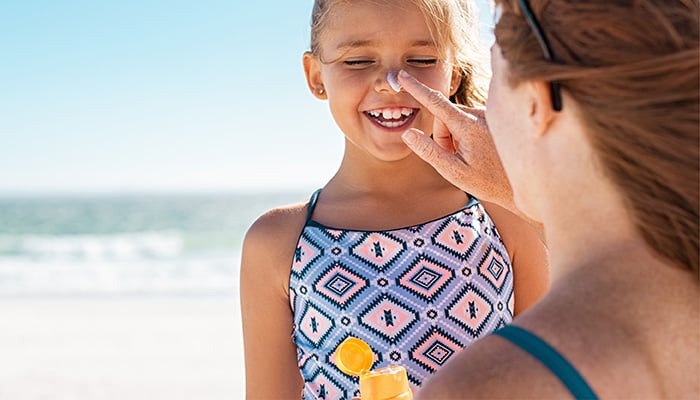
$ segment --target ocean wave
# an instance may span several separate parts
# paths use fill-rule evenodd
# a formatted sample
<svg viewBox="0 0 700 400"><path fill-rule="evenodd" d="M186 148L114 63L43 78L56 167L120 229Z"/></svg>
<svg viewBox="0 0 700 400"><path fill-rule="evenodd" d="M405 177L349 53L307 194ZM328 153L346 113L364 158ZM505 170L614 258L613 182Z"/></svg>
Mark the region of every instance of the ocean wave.
<svg viewBox="0 0 700 400"><path fill-rule="evenodd" d="M205 259L141 260L137 262L127 260L95 261L84 259L80 261L35 259L7 256L0 257L0 296L88 296L111 295L127 296L132 295L205 295L226 293L231 294L238 293L239 256L233 254L225 257L219 256Z"/></svg>
<svg viewBox="0 0 700 400"><path fill-rule="evenodd" d="M104 234L100 235L32 235L0 236L0 256L24 257L29 259L74 260L100 261L100 260L123 261L146 259L174 259L182 256L184 241L182 235L176 232L141 232L137 233Z"/></svg>

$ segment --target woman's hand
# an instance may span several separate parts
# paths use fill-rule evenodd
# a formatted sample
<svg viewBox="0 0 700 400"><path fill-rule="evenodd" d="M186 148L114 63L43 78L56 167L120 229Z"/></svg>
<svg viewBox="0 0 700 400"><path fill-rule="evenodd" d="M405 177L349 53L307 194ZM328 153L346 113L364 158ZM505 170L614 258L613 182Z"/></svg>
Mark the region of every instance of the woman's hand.
<svg viewBox="0 0 700 400"><path fill-rule="evenodd" d="M495 203L520 215L514 203L512 189L504 170L487 126L483 110L453 104L440 92L427 87L402 70L398 75L401 86L436 117L432 134L432 140L424 133L416 129L411 129L403 134L403 140L416 154L431 165L452 184L480 199Z"/></svg>

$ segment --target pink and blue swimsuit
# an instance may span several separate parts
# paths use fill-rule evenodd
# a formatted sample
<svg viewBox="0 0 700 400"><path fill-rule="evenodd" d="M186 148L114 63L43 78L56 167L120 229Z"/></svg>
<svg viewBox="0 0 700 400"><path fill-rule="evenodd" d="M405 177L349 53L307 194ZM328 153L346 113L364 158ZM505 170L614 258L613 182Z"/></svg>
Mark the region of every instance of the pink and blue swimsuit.
<svg viewBox="0 0 700 400"><path fill-rule="evenodd" d="M312 216L318 193L311 198L307 220L297 245L290 275L290 301L294 316L293 339L297 347L298 364L305 382L302 397L306 399L350 399L359 395L358 379L345 374L336 367L334 360L335 349L346 337L355 336L367 342L375 353L374 369L392 365L404 366L414 390L471 342L510 323L513 317L513 276L509 257L494 224L480 203L472 197L461 210L447 216L414 226L383 231L364 231L330 228L313 221Z"/></svg>

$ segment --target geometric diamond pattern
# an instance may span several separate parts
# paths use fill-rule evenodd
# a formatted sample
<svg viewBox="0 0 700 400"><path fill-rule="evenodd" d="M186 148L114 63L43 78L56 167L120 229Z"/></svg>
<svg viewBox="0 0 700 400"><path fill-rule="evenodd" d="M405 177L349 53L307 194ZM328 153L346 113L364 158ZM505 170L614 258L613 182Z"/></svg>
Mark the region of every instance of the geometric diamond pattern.
<svg viewBox="0 0 700 400"><path fill-rule="evenodd" d="M426 380L474 340L511 321L514 301L512 288L513 278L508 254L491 220L477 200L471 198L463 209L444 217L410 227L379 231L336 229L310 220L302 230L292 262L288 293L293 318L292 337L297 349L297 360L304 383L303 398L350 398L359 395L359 380L340 371L334 363L336 347L349 336L358 337L368 343L375 354L373 369L399 364L406 368L410 386L415 390Z"/></svg>
<svg viewBox="0 0 700 400"><path fill-rule="evenodd" d="M466 259L472 248L478 242L479 234L473 227L456 220L447 220L440 228L432 238L432 242L436 245L462 259Z"/></svg>
<svg viewBox="0 0 700 400"><path fill-rule="evenodd" d="M480 275L486 278L486 279L499 294L502 292L506 278L510 271L510 264L505 262L500 253L490 245L487 252L484 256L479 264L478 270Z"/></svg>
<svg viewBox="0 0 700 400"><path fill-rule="evenodd" d="M390 343L396 343L411 327L419 318L418 313L413 310L392 297L379 297L372 302L367 308L360 313L359 322L364 326L374 333L382 337Z"/></svg>
<svg viewBox="0 0 700 400"><path fill-rule="evenodd" d="M307 394L306 398L309 394L314 396L310 398L319 399L344 399L349 398L345 389L333 378L323 370L319 370L312 381L306 385L305 390Z"/></svg>
<svg viewBox="0 0 700 400"><path fill-rule="evenodd" d="M335 324L334 320L328 315L312 304L306 303L306 309L301 313L300 328L304 328L301 332L307 339L317 347L320 346L330 333Z"/></svg>
<svg viewBox="0 0 700 400"><path fill-rule="evenodd" d="M406 248L406 244L400 240L386 233L371 232L366 234L354 245L350 247L350 253L354 255L368 265L381 272L390 266L402 253Z"/></svg>
<svg viewBox="0 0 700 400"><path fill-rule="evenodd" d="M438 297L443 290L447 287L454 277L454 270L441 264L437 261L422 255L409 265L407 270L399 276L397 283L413 293L429 302Z"/></svg>
<svg viewBox="0 0 700 400"><path fill-rule="evenodd" d="M343 238L347 231L330 229L326 229L322 232L330 238L335 241L339 241L343 239Z"/></svg>
<svg viewBox="0 0 700 400"><path fill-rule="evenodd" d="M325 272L321 274L314 284L314 288L316 292L342 309L345 309L352 300L358 297L367 286L370 283L360 275L354 272L349 268L338 262L334 262Z"/></svg>
<svg viewBox="0 0 700 400"><path fill-rule="evenodd" d="M455 354L464 347L464 345L444 331L438 327L434 327L425 335L420 339L414 347L409 352L409 357L418 363L429 372L434 372L442 366Z"/></svg>
<svg viewBox="0 0 700 400"><path fill-rule="evenodd" d="M310 238L306 235L302 234L296 248L292 265L291 272L295 277L303 277L305 272L314 267L316 261L318 261L324 254L323 249Z"/></svg>
<svg viewBox="0 0 700 400"><path fill-rule="evenodd" d="M494 308L486 296L481 293L477 288L469 284L463 290L453 301L447 309L447 316L465 329L475 338L481 336L483 328L494 313Z"/></svg>

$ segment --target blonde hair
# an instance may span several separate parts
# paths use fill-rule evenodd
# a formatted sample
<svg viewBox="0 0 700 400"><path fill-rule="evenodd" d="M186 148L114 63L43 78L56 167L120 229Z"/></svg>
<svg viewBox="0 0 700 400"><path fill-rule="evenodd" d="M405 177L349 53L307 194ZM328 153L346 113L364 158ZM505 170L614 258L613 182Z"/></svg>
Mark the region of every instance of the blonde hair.
<svg viewBox="0 0 700 400"><path fill-rule="evenodd" d="M559 81L564 92L576 101L586 124L587 132L603 170L624 196L638 229L650 248L670 262L698 273L699 256L700 188L700 38L697 0L586 0L530 0L531 8L552 48L553 62L545 61L542 51L516 0L497 0L503 13L495 29L496 41L509 65L511 84L526 80Z"/></svg>
<svg viewBox="0 0 700 400"><path fill-rule="evenodd" d="M488 59L480 42L477 21L476 9L472 1L448 0L403 0L418 7L423 14L439 51L460 71L462 78L456 93L451 97L451 101L469 106L483 105L485 101L485 86L488 79L488 73L485 65ZM339 4L350 4L354 1L361 0L315 0L311 20L311 31L310 52L320 56L320 43L323 33L329 22L335 6Z"/></svg>

